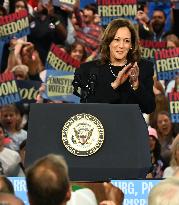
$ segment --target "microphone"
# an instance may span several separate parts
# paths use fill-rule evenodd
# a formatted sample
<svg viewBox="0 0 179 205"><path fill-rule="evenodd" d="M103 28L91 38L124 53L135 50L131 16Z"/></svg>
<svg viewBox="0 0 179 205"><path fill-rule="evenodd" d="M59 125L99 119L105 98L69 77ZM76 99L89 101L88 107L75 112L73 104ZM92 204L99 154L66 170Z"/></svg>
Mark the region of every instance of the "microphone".
<svg viewBox="0 0 179 205"><path fill-rule="evenodd" d="M93 96L95 92L95 88L97 77L95 74L91 74L89 78L88 84L90 93L91 93Z"/></svg>
<svg viewBox="0 0 179 205"><path fill-rule="evenodd" d="M79 74L75 74L77 75L74 75L74 81L73 79L72 84L74 88L73 94L79 97L81 97L81 96L78 92L78 88L80 87L81 89L81 76Z"/></svg>

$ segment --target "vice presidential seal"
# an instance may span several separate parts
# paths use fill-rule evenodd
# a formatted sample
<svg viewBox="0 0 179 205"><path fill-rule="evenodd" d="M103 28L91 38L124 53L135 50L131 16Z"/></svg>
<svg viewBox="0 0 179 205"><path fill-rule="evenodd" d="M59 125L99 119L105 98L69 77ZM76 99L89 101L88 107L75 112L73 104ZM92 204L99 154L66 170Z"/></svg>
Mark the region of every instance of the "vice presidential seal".
<svg viewBox="0 0 179 205"><path fill-rule="evenodd" d="M98 151L101 147L103 143L104 139L104 130L103 126L99 120L95 117L93 115L82 113L83 114L78 114L70 118L65 124L62 130L62 140L64 145L68 151L75 155L80 156L88 156L93 154Z"/></svg>

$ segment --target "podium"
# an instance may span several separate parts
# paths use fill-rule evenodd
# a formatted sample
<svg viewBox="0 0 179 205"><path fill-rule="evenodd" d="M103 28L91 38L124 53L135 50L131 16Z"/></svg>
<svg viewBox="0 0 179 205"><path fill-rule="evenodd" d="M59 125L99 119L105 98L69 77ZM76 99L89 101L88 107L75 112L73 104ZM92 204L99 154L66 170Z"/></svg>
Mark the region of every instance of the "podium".
<svg viewBox="0 0 179 205"><path fill-rule="evenodd" d="M150 162L150 157L147 126L138 105L133 104L129 105L103 104L31 104L29 117L28 134L26 152L25 166L29 165L39 158L50 153L60 154L63 155L67 162L69 167L69 171L70 179L74 181L108 181L114 179L141 179L145 177L151 165ZM66 122L73 116L81 113L85 113L94 116L102 123L104 130L104 141L100 149L92 155L86 156L77 156L69 152L62 141L62 130Z"/></svg>

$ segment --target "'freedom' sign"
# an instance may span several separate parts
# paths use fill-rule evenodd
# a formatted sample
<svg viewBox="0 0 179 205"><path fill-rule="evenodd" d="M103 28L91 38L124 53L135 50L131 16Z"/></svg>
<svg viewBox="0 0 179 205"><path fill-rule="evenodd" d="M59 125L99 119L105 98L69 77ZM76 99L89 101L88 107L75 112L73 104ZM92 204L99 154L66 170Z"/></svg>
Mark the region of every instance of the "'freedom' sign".
<svg viewBox="0 0 179 205"><path fill-rule="evenodd" d="M171 49L166 49L158 51L155 52L156 67L157 75L158 80L170 80L176 77L177 74L178 76L179 68L179 48L173 48Z"/></svg>
<svg viewBox="0 0 179 205"><path fill-rule="evenodd" d="M172 122L177 123L179 123L179 92L170 92L172 93L168 93L169 105L170 113Z"/></svg>
<svg viewBox="0 0 179 205"><path fill-rule="evenodd" d="M18 89L13 73L9 72L7 72L0 75L0 106L8 104L10 104L18 102L21 100L20 93L19 95Z"/></svg>

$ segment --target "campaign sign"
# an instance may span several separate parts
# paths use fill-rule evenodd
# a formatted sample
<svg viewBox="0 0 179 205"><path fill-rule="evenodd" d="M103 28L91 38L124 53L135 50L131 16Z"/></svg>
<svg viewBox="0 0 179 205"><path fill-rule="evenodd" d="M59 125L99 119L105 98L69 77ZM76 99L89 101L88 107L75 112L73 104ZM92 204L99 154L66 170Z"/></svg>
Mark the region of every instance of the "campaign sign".
<svg viewBox="0 0 179 205"><path fill-rule="evenodd" d="M175 123L179 123L179 92L170 92L169 94L168 92L169 106L169 110L172 122Z"/></svg>
<svg viewBox="0 0 179 205"><path fill-rule="evenodd" d="M73 72L69 72L52 70L47 70L46 75L46 92L44 98L52 100L56 100L65 102L80 103L80 98L74 95L73 94L73 89L72 82L74 77L74 73Z"/></svg>
<svg viewBox="0 0 179 205"><path fill-rule="evenodd" d="M17 83L14 76L12 72L6 72L0 75L0 106L4 106L3 105L15 103L21 101L21 96L20 96L18 88Z"/></svg>
<svg viewBox="0 0 179 205"><path fill-rule="evenodd" d="M112 184L120 188L124 193L124 200L123 205L130 205L128 204L135 205L147 205L148 203L147 198L148 200L148 195L152 187L159 183L162 180L111 180ZM16 196L17 196L23 200L25 204L25 205L29 205L28 201L27 192L26 182L24 177L9 177L9 178L13 184Z"/></svg>
<svg viewBox="0 0 179 205"><path fill-rule="evenodd" d="M39 89L41 85L41 82L37 81L29 80L18 80L17 83L19 91L21 98L22 98L21 103L35 103L36 101L37 96L39 92Z"/></svg>
<svg viewBox="0 0 179 205"><path fill-rule="evenodd" d="M156 184L160 182L160 180L111 180L112 184L116 186L122 190L124 194L124 200L123 205L130 205L128 204L137 205L147 205L148 203L148 195L152 187L156 185Z"/></svg>
<svg viewBox="0 0 179 205"><path fill-rule="evenodd" d="M67 53L65 52L55 44L52 44L46 60L46 64L45 66L47 70L46 75L46 92L47 93L43 94L43 98L52 100L56 100L68 102L79 103L80 99L74 95L73 96L73 91L72 82L74 77L74 73L75 69L79 68L80 64L81 63L77 60L73 58Z"/></svg>
<svg viewBox="0 0 179 205"><path fill-rule="evenodd" d="M21 11L17 12L4 16L0 18L0 41L7 43L13 38L20 38L29 34L30 32L29 24L28 13L26 10L19 10Z"/></svg>
<svg viewBox="0 0 179 205"><path fill-rule="evenodd" d="M63 71L74 72L76 68L78 68L80 66L80 62L77 60L73 58L67 53L65 52L60 48L57 45L53 44L52 44L49 52L47 56L45 67L47 69L53 69Z"/></svg>
<svg viewBox="0 0 179 205"><path fill-rule="evenodd" d="M154 57L155 55L155 60L157 75L157 79L160 80L169 80L173 79L178 75L179 71L179 48L169 48L171 49L166 49L158 51L156 51Z"/></svg>
<svg viewBox="0 0 179 205"><path fill-rule="evenodd" d="M141 55L142 57L147 59L154 60L154 56L155 52L166 48L166 41L164 41L158 42L160 41L145 40L141 39L140 42L141 48L140 46L141 51Z"/></svg>
<svg viewBox="0 0 179 205"><path fill-rule="evenodd" d="M7 43L13 38L20 38L29 34L30 32L28 15L27 11L23 10L5 16L1 16L0 19L0 67L1 65L3 50L5 43Z"/></svg>
<svg viewBox="0 0 179 205"><path fill-rule="evenodd" d="M101 15L101 25L103 25L104 26L109 24L113 19L120 18L126 18L132 20L130 21L134 21L135 17L137 13L137 0L97 0L98 9L98 13L100 17Z"/></svg>

